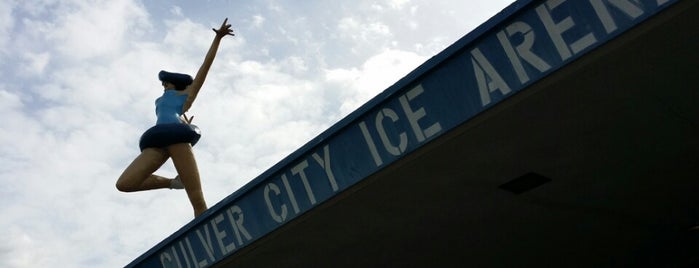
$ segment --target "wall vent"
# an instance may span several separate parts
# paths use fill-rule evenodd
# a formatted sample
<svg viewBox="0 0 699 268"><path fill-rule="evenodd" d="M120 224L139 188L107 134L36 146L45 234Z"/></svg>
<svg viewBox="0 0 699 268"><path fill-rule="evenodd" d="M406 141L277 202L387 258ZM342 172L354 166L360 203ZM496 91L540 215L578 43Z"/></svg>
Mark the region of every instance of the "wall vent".
<svg viewBox="0 0 699 268"><path fill-rule="evenodd" d="M516 194L520 194L526 192L542 185L551 181L552 180L536 173L530 172L514 179L499 186L499 188Z"/></svg>

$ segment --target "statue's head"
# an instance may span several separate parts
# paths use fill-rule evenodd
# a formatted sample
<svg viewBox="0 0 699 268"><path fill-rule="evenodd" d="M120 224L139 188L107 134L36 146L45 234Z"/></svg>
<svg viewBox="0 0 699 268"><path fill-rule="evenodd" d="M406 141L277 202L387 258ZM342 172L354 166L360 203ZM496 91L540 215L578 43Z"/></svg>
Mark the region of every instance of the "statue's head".
<svg viewBox="0 0 699 268"><path fill-rule="evenodd" d="M173 73L162 70L158 75L160 81L162 81L164 86L168 83L172 84L176 90L180 91L186 89L186 87L190 85L193 81L192 77L190 75L178 73Z"/></svg>

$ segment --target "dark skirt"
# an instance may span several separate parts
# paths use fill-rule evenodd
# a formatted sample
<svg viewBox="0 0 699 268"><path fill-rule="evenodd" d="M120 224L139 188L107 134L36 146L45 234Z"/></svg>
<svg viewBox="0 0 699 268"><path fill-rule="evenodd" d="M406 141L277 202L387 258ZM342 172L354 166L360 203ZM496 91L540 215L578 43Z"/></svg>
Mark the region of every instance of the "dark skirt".
<svg viewBox="0 0 699 268"><path fill-rule="evenodd" d="M201 136L201 132L197 126L189 124L177 123L173 123L171 124L162 124L153 126L142 134L139 143L140 150L142 151L146 148L164 148L170 145L181 143L189 143L193 146L195 145Z"/></svg>

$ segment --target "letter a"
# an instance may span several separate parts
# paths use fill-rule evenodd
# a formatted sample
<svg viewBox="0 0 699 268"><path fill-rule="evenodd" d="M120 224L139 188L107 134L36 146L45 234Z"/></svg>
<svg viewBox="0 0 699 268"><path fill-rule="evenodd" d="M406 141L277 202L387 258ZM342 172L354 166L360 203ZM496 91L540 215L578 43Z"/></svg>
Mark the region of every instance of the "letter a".
<svg viewBox="0 0 699 268"><path fill-rule="evenodd" d="M480 94L482 105L485 106L491 102L490 93L499 90L503 96L509 94L511 91L509 86L477 47L471 51L472 58L472 62Z"/></svg>

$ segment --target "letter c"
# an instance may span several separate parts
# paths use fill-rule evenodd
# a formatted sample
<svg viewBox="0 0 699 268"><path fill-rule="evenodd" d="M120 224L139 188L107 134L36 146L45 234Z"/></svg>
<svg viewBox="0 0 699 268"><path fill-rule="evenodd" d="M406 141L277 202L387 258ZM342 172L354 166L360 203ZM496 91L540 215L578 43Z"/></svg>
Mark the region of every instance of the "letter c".
<svg viewBox="0 0 699 268"><path fill-rule="evenodd" d="M281 223L286 219L287 215L287 208L285 204L281 204L281 216L276 212L272 204L270 197L270 191L274 192L274 194L278 196L281 192L279 187L273 183L268 183L265 187L264 191L264 195L265 199L269 212L272 217L276 222Z"/></svg>

